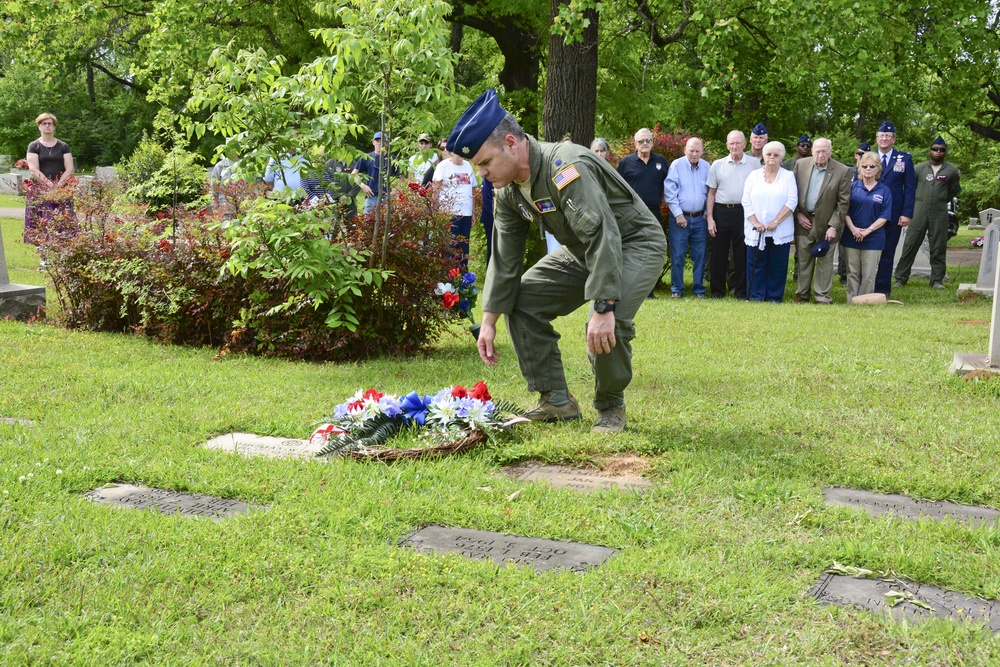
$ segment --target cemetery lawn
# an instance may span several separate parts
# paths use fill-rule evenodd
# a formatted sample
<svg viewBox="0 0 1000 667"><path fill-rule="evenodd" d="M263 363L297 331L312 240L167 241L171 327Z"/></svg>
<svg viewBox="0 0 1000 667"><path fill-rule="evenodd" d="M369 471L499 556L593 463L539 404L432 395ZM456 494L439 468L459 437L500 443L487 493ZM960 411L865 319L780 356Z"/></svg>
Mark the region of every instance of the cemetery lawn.
<svg viewBox="0 0 1000 667"><path fill-rule="evenodd" d="M35 425L0 425L0 664L111 665L997 665L1000 641L977 627L940 620L910 626L862 611L819 606L806 592L834 561L987 598L1000 598L1000 533L996 528L882 518L824 505L823 488L836 485L1000 508L1000 379L962 379L947 373L954 352L986 353L991 303L979 297L956 301L954 288L977 277L968 267L957 271L941 293L918 281L892 293L905 307L847 307L838 284L833 306L660 299L647 302L637 319L635 378L628 394L629 429L615 438L590 434L592 410L577 424L520 426L513 434L463 456L391 465L247 458L198 446L214 436L235 431L306 439L312 423L360 388L431 393L445 386L486 380L494 396L530 405L505 331L500 334L498 367L483 367L467 334L446 335L430 354L416 359L321 365L231 356L213 361L216 350L169 347L129 336L67 331L49 325L0 322L0 416L35 420ZM396 541L425 523L611 546L621 553L587 573L539 572L451 556L427 556L396 548ZM217 522L92 504L81 494L113 481L242 500L257 507L250 514ZM644 493L605 491L591 495L498 476L505 464L529 460L600 468L624 457L641 458L657 488ZM583 309L559 323L570 388L586 407L592 398L590 370L581 339ZM2 227L15 275L32 273L30 248L17 249L19 231Z"/></svg>
<svg viewBox="0 0 1000 667"><path fill-rule="evenodd" d="M25 198L22 196L7 194L0 194L0 208L23 208L25 205Z"/></svg>

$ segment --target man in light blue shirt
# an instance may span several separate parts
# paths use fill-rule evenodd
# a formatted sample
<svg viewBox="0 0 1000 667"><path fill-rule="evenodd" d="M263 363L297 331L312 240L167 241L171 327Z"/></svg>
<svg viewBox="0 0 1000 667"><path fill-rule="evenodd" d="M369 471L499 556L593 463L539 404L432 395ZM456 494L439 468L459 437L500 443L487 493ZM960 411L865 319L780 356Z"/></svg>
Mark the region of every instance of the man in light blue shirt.
<svg viewBox="0 0 1000 667"><path fill-rule="evenodd" d="M276 163L273 158L268 163L264 178L265 190L279 192L287 188L292 190L301 189L301 180L300 176L301 158L290 154L281 160L280 164Z"/></svg>
<svg viewBox="0 0 1000 667"><path fill-rule="evenodd" d="M684 291L684 264L689 245L693 264L693 292L696 298L706 299L704 278L708 233L706 212L707 182L710 166L708 162L701 158L704 149L702 140L692 136L686 143L685 156L671 162L664 184L664 198L669 208L668 237L671 260L671 298L682 298Z"/></svg>

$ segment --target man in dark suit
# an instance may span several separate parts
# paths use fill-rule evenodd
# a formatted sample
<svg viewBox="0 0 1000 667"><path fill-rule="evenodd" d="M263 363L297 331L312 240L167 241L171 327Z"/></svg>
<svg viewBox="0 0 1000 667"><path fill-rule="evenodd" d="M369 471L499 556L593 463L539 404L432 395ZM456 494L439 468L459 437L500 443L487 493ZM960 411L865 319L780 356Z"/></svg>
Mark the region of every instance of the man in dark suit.
<svg viewBox="0 0 1000 667"><path fill-rule="evenodd" d="M837 243L850 203L851 172L847 166L831 158L832 144L827 138L818 138L812 145L812 157L797 159L793 169L798 189L798 202L795 213L795 247L799 259L796 277L797 287L795 302L809 302L811 289L815 288L816 304L829 304L833 277L833 247ZM811 251L815 243L825 240L831 246L822 252L822 256L814 256Z"/></svg>
<svg viewBox="0 0 1000 667"><path fill-rule="evenodd" d="M877 153L882 165L880 181L888 187L892 196L892 209L891 216L885 226L886 232L886 243L881 256L875 282L875 291L889 296L891 291L894 257L902 229L908 225L914 213L916 184L916 176L912 157L909 153L895 150L896 134L894 125L886 119L881 125L876 133Z"/></svg>

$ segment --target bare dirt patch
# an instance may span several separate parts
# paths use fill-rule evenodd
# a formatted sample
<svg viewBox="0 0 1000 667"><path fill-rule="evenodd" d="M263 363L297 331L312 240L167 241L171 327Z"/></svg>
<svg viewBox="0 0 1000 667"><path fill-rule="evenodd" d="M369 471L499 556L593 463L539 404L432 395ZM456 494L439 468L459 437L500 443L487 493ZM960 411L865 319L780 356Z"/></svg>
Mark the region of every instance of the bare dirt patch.
<svg viewBox="0 0 1000 667"><path fill-rule="evenodd" d="M594 457L597 462L602 466L602 472L613 475L626 475L630 474L639 475L649 467L649 463L647 459L640 456L623 454L625 455L611 455Z"/></svg>
<svg viewBox="0 0 1000 667"><path fill-rule="evenodd" d="M964 325L970 325L968 326L977 325L982 325L987 326L991 323L989 321L979 320L961 320L957 323Z"/></svg>

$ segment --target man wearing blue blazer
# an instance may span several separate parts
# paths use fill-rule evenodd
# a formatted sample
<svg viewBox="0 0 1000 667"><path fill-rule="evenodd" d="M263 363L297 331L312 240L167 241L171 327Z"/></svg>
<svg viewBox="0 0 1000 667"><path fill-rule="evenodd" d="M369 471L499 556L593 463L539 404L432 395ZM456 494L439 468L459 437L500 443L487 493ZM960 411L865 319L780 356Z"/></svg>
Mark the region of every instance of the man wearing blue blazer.
<svg viewBox="0 0 1000 667"><path fill-rule="evenodd" d="M914 213L916 181L916 176L911 154L895 150L896 135L895 126L887 120L880 125L876 134L877 153L882 165L880 181L888 187L892 195L892 210L890 219L885 226L886 232L886 243L881 256L875 282L875 291L889 296L891 289L894 257L902 229L908 225Z"/></svg>

